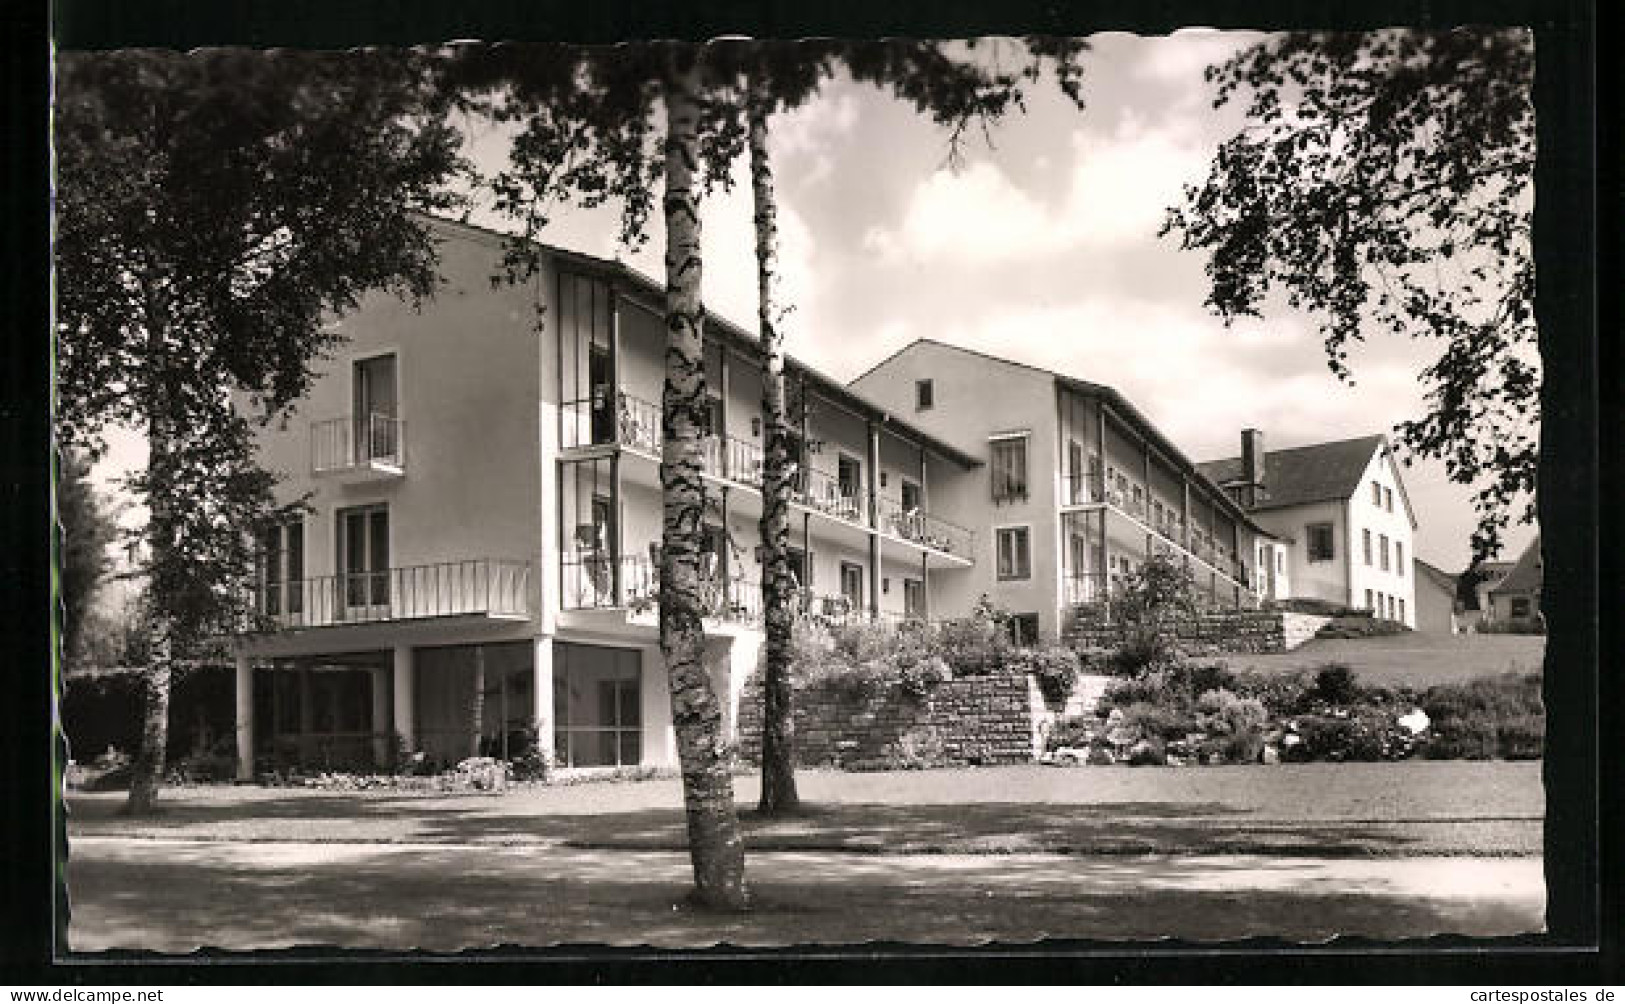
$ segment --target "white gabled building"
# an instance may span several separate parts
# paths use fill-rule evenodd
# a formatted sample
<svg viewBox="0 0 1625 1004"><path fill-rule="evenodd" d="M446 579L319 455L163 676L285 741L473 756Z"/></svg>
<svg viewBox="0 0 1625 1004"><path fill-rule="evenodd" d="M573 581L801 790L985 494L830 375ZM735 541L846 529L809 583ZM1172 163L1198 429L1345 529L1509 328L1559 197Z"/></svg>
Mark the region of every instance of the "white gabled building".
<svg viewBox="0 0 1625 1004"><path fill-rule="evenodd" d="M1200 464L1200 470L1244 504L1251 518L1282 542L1290 596L1319 599L1373 611L1376 615L1416 627L1415 540L1417 521L1386 436L1377 435L1266 452L1261 432L1246 429L1242 435L1242 456Z"/></svg>

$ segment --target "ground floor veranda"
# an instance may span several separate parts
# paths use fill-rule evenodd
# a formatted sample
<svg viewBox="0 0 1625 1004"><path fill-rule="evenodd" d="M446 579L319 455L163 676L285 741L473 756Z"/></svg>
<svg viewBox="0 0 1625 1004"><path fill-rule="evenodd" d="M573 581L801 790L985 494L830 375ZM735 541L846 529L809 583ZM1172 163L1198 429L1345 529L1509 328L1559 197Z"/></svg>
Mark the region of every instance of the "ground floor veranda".
<svg viewBox="0 0 1625 1004"><path fill-rule="evenodd" d="M620 610L578 614L571 625L553 634L535 634L491 624L364 626L313 631L297 636L244 641L236 655L235 700L237 773L241 780L285 770L364 770L396 768L402 758L418 759L427 769L445 768L471 756L510 759L541 752L563 767L664 766L676 763L666 671L652 616L636 617ZM756 663L760 633L733 628L708 634L704 658L715 693L723 697L724 728L732 736L739 694Z"/></svg>

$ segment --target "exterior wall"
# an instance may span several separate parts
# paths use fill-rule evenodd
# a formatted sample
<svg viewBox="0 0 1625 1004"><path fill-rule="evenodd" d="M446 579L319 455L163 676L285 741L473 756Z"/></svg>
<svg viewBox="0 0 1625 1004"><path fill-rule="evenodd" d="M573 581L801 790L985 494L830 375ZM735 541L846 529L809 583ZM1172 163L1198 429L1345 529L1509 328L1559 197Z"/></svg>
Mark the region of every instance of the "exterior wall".
<svg viewBox="0 0 1625 1004"><path fill-rule="evenodd" d="M1273 653L1293 650L1313 638L1318 630L1332 619L1328 617L1290 612L1241 610L1208 612L1189 618L1183 618L1174 625L1175 636L1187 649L1206 654L1229 653ZM1111 649L1123 643L1125 629L1120 625L1088 624L1074 624L1067 634L1068 644L1081 649Z"/></svg>
<svg viewBox="0 0 1625 1004"><path fill-rule="evenodd" d="M1028 434L1028 499L996 504L992 498L992 469L986 465L959 478L928 486L929 508L976 531L976 567L933 574L933 583L941 583L943 604L964 611L984 594L1000 606L1018 613L1038 613L1040 635L1054 639L1060 633L1060 522L1057 510L1062 490L1054 377L1049 374L995 361L924 341L911 346L852 384L859 393L974 457L991 460L990 435L1021 432ZM1023 581L997 579L997 527L1028 526L1032 575ZM916 409L916 380L932 379L935 400L929 409ZM996 412L985 405L992 400L1000 403Z"/></svg>
<svg viewBox="0 0 1625 1004"><path fill-rule="evenodd" d="M1445 589L1429 575L1421 572L1413 560L1412 571L1414 576L1416 605L1415 629L1423 632L1443 634L1457 633L1458 627L1454 591Z"/></svg>
<svg viewBox="0 0 1625 1004"><path fill-rule="evenodd" d="M1415 628L1416 611L1414 570L1411 566L1415 555L1412 524L1405 497L1392 461L1384 450L1375 453L1349 503L1353 563L1352 605L1365 606L1364 594L1367 590L1404 600L1404 618L1394 617ZM1372 483L1380 485L1393 495L1393 511L1372 502ZM1367 566L1361 552L1361 530L1371 531L1373 542L1372 562ZM1383 571L1378 542L1383 534L1389 539L1389 570ZM1393 561L1396 541L1404 546L1404 561Z"/></svg>
<svg viewBox="0 0 1625 1004"><path fill-rule="evenodd" d="M337 572L336 511L348 507L381 503L389 505L390 564L397 567L488 557L536 562L541 528L541 446L536 404L541 390L540 342L532 329L531 291L513 287L491 288L490 278L501 253L492 242L452 238L441 243L443 286L419 311L393 297L375 293L355 312L333 322L348 340L319 370L310 392L287 421L260 434L261 462L286 476L276 492L284 503L307 495L312 511L305 516L304 573L308 579ZM396 353L398 413L405 426L405 475L399 479L344 486L333 476L311 474L311 423L349 416L352 409L352 368L355 360L388 352Z"/></svg>
<svg viewBox="0 0 1625 1004"><path fill-rule="evenodd" d="M920 702L892 691L866 695L846 695L826 689L799 691L795 700L796 758L803 765L834 765L854 770L880 770L907 767L1028 762L1034 757L1037 720L1034 690L1025 675L962 678L942 683ZM739 751L746 760L757 763L760 754L761 692L759 676L752 676L741 699Z"/></svg>
<svg viewBox="0 0 1625 1004"><path fill-rule="evenodd" d="M1313 598L1344 604L1351 604L1348 584L1351 535L1343 504L1338 502L1325 502L1255 512L1252 519L1281 539L1292 541L1288 547L1288 579L1292 597ZM1333 527L1334 555L1330 561L1309 561L1306 527L1319 523L1330 523Z"/></svg>

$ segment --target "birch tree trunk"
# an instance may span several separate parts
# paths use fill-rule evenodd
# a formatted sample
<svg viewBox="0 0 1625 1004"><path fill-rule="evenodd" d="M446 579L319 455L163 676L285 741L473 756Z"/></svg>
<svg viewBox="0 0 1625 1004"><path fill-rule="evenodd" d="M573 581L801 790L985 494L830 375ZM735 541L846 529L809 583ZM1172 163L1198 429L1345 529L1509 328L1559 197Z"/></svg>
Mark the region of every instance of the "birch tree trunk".
<svg viewBox="0 0 1625 1004"><path fill-rule="evenodd" d="M796 585L789 558L790 506L795 475L786 410L783 335L775 323L780 309L776 296L778 259L776 205L768 146L767 103L754 93L748 100L748 134L756 237L763 421L766 429L760 531L763 554L761 583L766 637L763 674L763 716L759 812L774 814L792 811L800 804L795 781L793 700L790 667Z"/></svg>
<svg viewBox="0 0 1625 1004"><path fill-rule="evenodd" d="M162 594L166 576L152 576L153 602L145 605L149 635L149 664L143 672L141 740L131 764L130 787L121 814L135 816L154 813L165 768L174 640L171 606ZM169 400L159 375L163 373L165 318L163 309L149 292L147 303L149 373L153 375L147 393L148 478L165 484L172 477L176 461L171 452ZM173 525L168 508L170 503L163 492L149 492L149 516L147 530L150 567L158 569L170 567Z"/></svg>
<svg viewBox="0 0 1625 1004"><path fill-rule="evenodd" d="M743 847L735 809L727 745L722 730L722 711L704 664L703 599L699 543L704 509L700 429L705 410L699 195L694 186L698 156L697 53L686 47L675 47L665 86L666 131L664 212L666 227L666 375L663 392L662 517L663 524L659 598L660 643L668 671L674 729L683 778L688 838L699 904L736 911L747 906Z"/></svg>

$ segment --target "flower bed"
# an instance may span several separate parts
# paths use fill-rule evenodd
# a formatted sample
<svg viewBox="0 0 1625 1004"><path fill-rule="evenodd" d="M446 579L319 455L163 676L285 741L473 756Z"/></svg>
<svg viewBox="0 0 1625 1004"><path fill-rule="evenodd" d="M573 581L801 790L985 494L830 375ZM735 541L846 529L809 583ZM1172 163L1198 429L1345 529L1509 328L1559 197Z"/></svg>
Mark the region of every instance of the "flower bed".
<svg viewBox="0 0 1625 1004"><path fill-rule="evenodd" d="M1112 682L1093 713L1057 722L1047 737L1044 758L1048 763L1160 765L1397 760L1418 756L1439 759L1538 759L1545 734L1539 676L1508 674L1424 690L1363 686L1346 666L1329 664L1314 673L1284 674L1233 673L1221 665L1178 663Z"/></svg>

